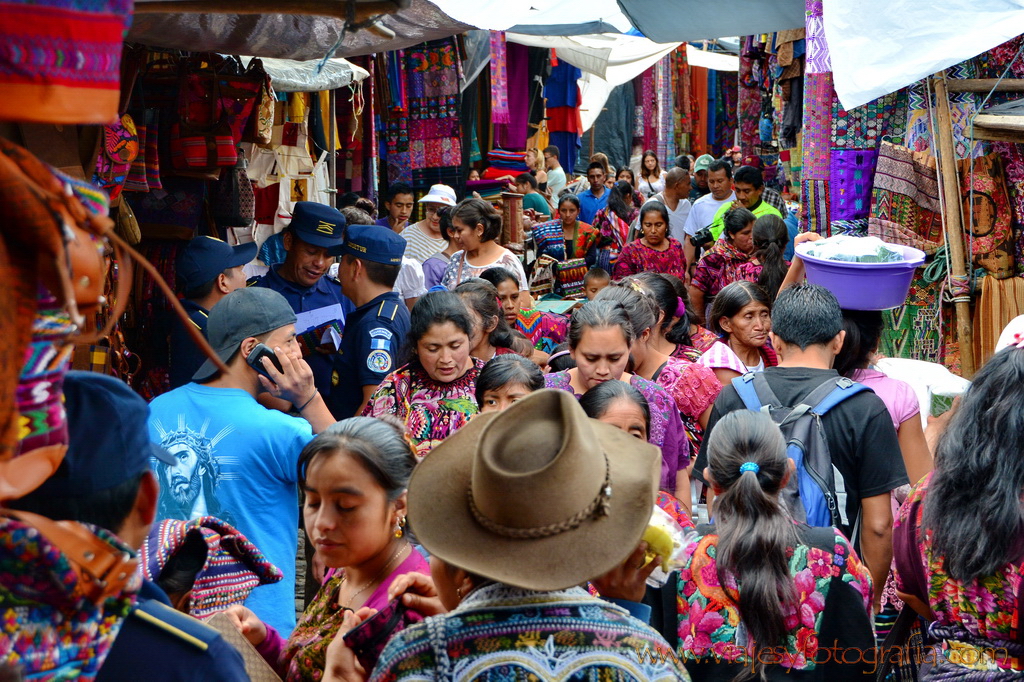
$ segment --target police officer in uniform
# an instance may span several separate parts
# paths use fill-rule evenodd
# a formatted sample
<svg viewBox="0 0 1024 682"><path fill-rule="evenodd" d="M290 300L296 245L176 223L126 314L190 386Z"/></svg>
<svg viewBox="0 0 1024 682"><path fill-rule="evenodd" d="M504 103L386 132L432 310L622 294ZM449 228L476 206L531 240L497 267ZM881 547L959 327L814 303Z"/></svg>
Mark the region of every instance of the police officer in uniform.
<svg viewBox="0 0 1024 682"><path fill-rule="evenodd" d="M227 294L246 285L246 280L242 267L256 258L257 244L250 243L232 247L225 242L209 236L200 236L191 240L179 254L176 264L177 283L184 294L183 305L193 326L205 336L209 310ZM206 358L180 321L175 315L170 338L170 385L172 389L187 384Z"/></svg>
<svg viewBox="0 0 1024 682"><path fill-rule="evenodd" d="M123 552L134 551L145 542L156 513L159 485L150 467L151 457L169 464L177 463L175 456L150 442L147 424L149 409L145 401L120 380L93 372L68 372L64 384L70 444L59 471L33 492L10 503L11 507L39 514L55 520L71 520L102 527L116 534L116 548ZM241 655L214 630L188 615L173 610L166 595L155 584L146 581L139 592L137 604L121 624L121 628L97 677L97 682L121 680L239 682L248 678Z"/></svg>
<svg viewBox="0 0 1024 682"><path fill-rule="evenodd" d="M313 202L296 202L292 220L283 233L283 245L287 252L286 261L251 283L256 286L269 288L283 295L299 318L296 327L304 357L314 374L314 383L328 405L332 405L331 395L339 381L339 374L335 371L336 351L322 341L333 337L328 326L333 326L339 335L344 331L347 316L355 307L343 292L341 283L326 274L334 260L328 249L341 249L346 222L342 214L334 208ZM303 323L303 314L319 310L331 318L328 324L323 322L310 328ZM339 419L352 415L334 412L334 416Z"/></svg>
<svg viewBox="0 0 1024 682"><path fill-rule="evenodd" d="M377 225L353 225L348 227L345 242L337 251L341 256L338 274L344 288L357 307L348 317L339 366L344 381L337 386L331 411L340 419L359 414L381 381L395 368L397 357L410 327L410 315L407 307L393 288L401 267L406 241L391 230Z"/></svg>

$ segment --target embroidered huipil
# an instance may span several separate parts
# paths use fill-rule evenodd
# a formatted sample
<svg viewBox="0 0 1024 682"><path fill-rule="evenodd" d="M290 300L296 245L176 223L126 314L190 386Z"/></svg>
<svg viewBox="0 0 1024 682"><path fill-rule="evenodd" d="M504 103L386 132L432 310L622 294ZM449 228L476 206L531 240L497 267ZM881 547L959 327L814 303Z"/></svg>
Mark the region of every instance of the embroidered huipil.
<svg viewBox="0 0 1024 682"><path fill-rule="evenodd" d="M952 578L944 569L944 557L934 551L931 533L922 528L922 514L933 472L922 480L903 504L893 530L894 559L897 589L926 601L937 618L929 630L931 635L942 640L945 660L928 679L947 679L972 674L971 679L980 680L1018 678L1024 667L1024 629L1021 625L1022 582L1024 578L1024 556L1019 557L992 575L983 577L966 584ZM1010 539L1020 548L1020 537Z"/></svg>
<svg viewBox="0 0 1024 682"><path fill-rule="evenodd" d="M405 424L407 434L413 442L417 459L422 459L434 447L465 424L479 411L475 396L475 382L485 362L474 358L472 367L461 377L449 383L435 381L422 369L412 366L403 367L388 375L381 383L362 412L362 416L377 417L383 414L393 414Z"/></svg>
<svg viewBox="0 0 1024 682"><path fill-rule="evenodd" d="M743 279L741 266L750 261L751 256L741 251L737 248L723 236L711 248L698 262L692 280L692 285L703 292L708 297L715 296L722 288L731 283Z"/></svg>
<svg viewBox="0 0 1024 682"><path fill-rule="evenodd" d="M623 682L689 680L687 674L657 632L629 615L624 609L590 595L578 587L560 591L538 592L495 583L482 586L467 595L455 610L410 626L390 639L370 677L370 682L433 680L500 682L536 680Z"/></svg>
<svg viewBox="0 0 1024 682"><path fill-rule="evenodd" d="M833 647L870 652L874 644L870 614L872 594L870 575L842 533L836 528L815 528L795 523L798 543L786 552L798 602L783 608L786 631L784 642L768 651L750 642L739 611L739 599L742 586L732 579L720 582L715 558L718 540L714 525L697 525L697 541L686 548L678 582L679 657L683 659L695 680L732 680L743 664L749 664L751 651L757 652L762 663L767 663L767 653L779 664L768 668L769 679L835 679L863 678L865 661L852 653L848 657L852 664L839 663L838 669L829 665L824 649Z"/></svg>

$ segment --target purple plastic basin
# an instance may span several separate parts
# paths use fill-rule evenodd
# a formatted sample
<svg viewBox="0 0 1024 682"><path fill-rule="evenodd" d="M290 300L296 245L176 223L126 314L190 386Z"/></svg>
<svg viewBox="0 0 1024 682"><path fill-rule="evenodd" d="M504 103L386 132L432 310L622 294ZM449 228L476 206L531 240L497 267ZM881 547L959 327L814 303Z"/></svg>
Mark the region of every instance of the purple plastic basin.
<svg viewBox="0 0 1024 682"><path fill-rule="evenodd" d="M827 288L837 297L841 308L855 310L882 310L898 307L904 304L916 269L922 265L925 259L925 253L913 247L888 244L890 248L903 253L904 261L892 263L869 263L834 261L808 255L804 252L814 242L806 242L796 246L796 251L805 265L807 281Z"/></svg>

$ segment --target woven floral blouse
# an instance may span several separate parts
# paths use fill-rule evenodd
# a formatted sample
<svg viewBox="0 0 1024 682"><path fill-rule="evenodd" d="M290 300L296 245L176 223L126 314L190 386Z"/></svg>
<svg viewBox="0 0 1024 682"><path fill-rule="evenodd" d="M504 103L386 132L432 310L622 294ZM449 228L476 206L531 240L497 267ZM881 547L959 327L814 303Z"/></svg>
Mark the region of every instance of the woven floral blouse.
<svg viewBox="0 0 1024 682"><path fill-rule="evenodd" d="M644 272L653 272L673 275L683 279L686 275L686 260L681 243L673 238L668 238L668 247L664 250L659 250L649 247L640 240L636 240L628 243L622 248L614 267L614 278L619 279Z"/></svg>
<svg viewBox="0 0 1024 682"><path fill-rule="evenodd" d="M699 448L703 435L703 430L699 424L699 418L714 402L723 387L712 369L688 360L670 357L658 370L653 378L656 383L666 389L675 400L692 450Z"/></svg>
<svg viewBox="0 0 1024 682"><path fill-rule="evenodd" d="M587 260L588 265L592 265L595 257L593 250L596 246L600 236L599 232L589 224L577 221L573 232L574 236L572 254L566 254L566 243L563 224L560 219L544 222L533 226L533 237L536 248L536 254L538 258L543 255L547 255L561 262L568 259L583 258Z"/></svg>
<svg viewBox="0 0 1024 682"><path fill-rule="evenodd" d="M823 647L837 646L868 651L874 644L871 620L872 590L869 573L841 532L834 528L814 528L796 523L799 544L788 551L789 565L799 604L784 610L787 633L784 646L770 650L782 670L810 671L827 662ZM733 679L741 664L749 662L747 632L741 621L738 604L741 587L733 580L719 581L715 559L718 539L714 525L701 524L696 528L698 540L686 548L678 582L679 656L684 660L694 679ZM840 679L850 678L850 669L847 665ZM764 649L758 653L762 662L772 662L764 659Z"/></svg>
<svg viewBox="0 0 1024 682"><path fill-rule="evenodd" d="M691 284L708 296L715 296L724 287L733 282L745 279L744 274L747 270L744 266L752 257L736 248L723 235L697 263Z"/></svg>
<svg viewBox="0 0 1024 682"><path fill-rule="evenodd" d="M417 367L405 366L388 375L381 383L362 412L362 416L376 417L386 414L396 415L406 426L406 432L414 444L416 457L420 460L434 447L468 422L471 417L479 412L475 397L475 382L484 364L482 360L473 358L473 366L461 377L449 383L435 382L426 372Z"/></svg>
<svg viewBox="0 0 1024 682"><path fill-rule="evenodd" d="M928 603L937 619L930 628L931 635L942 639L947 660L956 667L984 671L1012 670L1018 672L1024 670L1024 628L1021 623L1024 571L1024 556L992 575L965 584L953 579L945 571L943 557L935 555L930 532L922 532L922 514L933 472L921 481L901 507L893 532L895 575L897 589L917 597ZM988 650L992 654L974 662L974 651L961 653L953 642L961 642Z"/></svg>

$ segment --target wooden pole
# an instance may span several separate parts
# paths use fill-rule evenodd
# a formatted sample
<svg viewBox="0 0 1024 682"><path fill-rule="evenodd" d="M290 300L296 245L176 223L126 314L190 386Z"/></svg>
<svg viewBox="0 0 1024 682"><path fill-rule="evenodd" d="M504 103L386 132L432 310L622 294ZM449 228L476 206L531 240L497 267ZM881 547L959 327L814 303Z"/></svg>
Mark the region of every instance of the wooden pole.
<svg viewBox="0 0 1024 682"><path fill-rule="evenodd" d="M944 215L945 240L949 255L952 276L962 281L967 275L961 208L962 204L957 181L958 173L953 138L953 131L944 70L933 79L936 101L936 138L939 155L938 171L944 200ZM955 300L956 336L960 347L962 376L972 379L976 370L973 345L973 334L969 300Z"/></svg>
<svg viewBox="0 0 1024 682"><path fill-rule="evenodd" d="M948 91L954 93L982 93L986 94L994 89L997 92L1024 92L1024 79L1004 79L1000 82L999 79L952 79L946 85Z"/></svg>
<svg viewBox="0 0 1024 682"><path fill-rule="evenodd" d="M338 185L337 180L337 149L335 144L337 133L336 104L336 90L333 89L329 91L329 115L328 138L328 172L331 192L330 195L330 204L332 208L337 206Z"/></svg>

